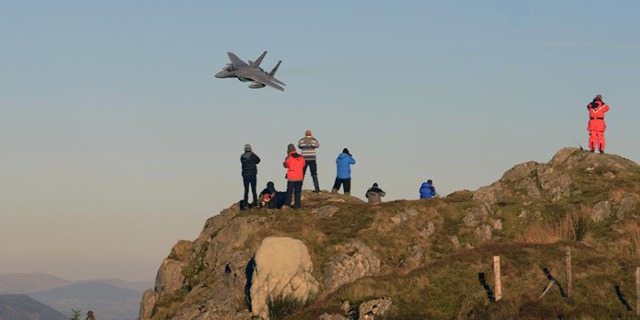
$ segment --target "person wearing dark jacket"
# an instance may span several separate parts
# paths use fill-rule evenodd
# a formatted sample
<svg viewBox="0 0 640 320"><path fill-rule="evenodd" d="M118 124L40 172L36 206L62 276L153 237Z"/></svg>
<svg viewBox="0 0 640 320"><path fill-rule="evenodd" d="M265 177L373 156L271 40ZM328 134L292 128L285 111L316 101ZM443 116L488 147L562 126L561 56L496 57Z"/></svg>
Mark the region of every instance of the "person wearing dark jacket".
<svg viewBox="0 0 640 320"><path fill-rule="evenodd" d="M352 156L347 148L344 148L342 153L338 156L336 160L337 168L337 174L334 185L331 192L333 193L337 193L342 185L344 185L344 195L350 195L351 181L351 165L355 164L356 162Z"/></svg>
<svg viewBox="0 0 640 320"><path fill-rule="evenodd" d="M251 187L253 198L253 206L258 205L257 195L256 191L257 175L257 164L260 163L260 158L253 152L250 144L245 144L244 152L241 156L240 159L242 167L242 173L244 189L244 195L243 199L246 207L249 207L248 199L249 187Z"/></svg>
<svg viewBox="0 0 640 320"><path fill-rule="evenodd" d="M291 207L292 194L295 196L294 208L301 208L301 199L302 183L304 176L303 169L304 171L305 162L304 158L296 152L296 147L292 144L287 145L287 156L282 164L287 170L286 179L287 177L287 189L285 203L284 205Z"/></svg>
<svg viewBox="0 0 640 320"><path fill-rule="evenodd" d="M436 196L436 192L435 188L431 179L430 179L426 182L422 183L422 184L419 190L420 194L420 199L428 199L432 198Z"/></svg>
<svg viewBox="0 0 640 320"><path fill-rule="evenodd" d="M383 190L379 188L377 183L374 183L372 187L368 189L365 195L365 196L370 204L378 204L382 202L381 198L385 196L386 194Z"/></svg>
<svg viewBox="0 0 640 320"><path fill-rule="evenodd" d="M266 184L266 188L262 190L259 196L260 206L261 207L271 208L275 208L279 207L278 204L277 194L279 194L275 188L274 182L270 181ZM284 201L284 196L283 199Z"/></svg>

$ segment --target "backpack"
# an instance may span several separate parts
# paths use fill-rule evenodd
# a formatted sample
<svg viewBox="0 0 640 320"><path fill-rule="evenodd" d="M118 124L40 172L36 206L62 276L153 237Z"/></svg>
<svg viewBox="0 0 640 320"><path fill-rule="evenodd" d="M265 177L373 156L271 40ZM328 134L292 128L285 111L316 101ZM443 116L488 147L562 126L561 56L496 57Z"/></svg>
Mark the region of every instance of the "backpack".
<svg viewBox="0 0 640 320"><path fill-rule="evenodd" d="M244 201L244 199L243 199L238 202L240 210L241 211L248 209L252 207L250 203Z"/></svg>
<svg viewBox="0 0 640 320"><path fill-rule="evenodd" d="M260 207L270 207L270 202L272 199L272 198L271 194L267 193L263 193L265 194L261 195L260 202Z"/></svg>

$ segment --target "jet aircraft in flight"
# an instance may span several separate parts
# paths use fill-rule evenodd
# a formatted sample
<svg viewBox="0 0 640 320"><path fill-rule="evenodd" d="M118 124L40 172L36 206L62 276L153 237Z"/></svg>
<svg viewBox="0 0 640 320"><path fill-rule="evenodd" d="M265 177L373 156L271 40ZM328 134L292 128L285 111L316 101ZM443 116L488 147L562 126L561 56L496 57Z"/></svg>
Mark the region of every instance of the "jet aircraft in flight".
<svg viewBox="0 0 640 320"><path fill-rule="evenodd" d="M223 70L214 75L217 78L236 78L240 81L245 82L251 82L248 88L256 89L268 86L272 87L281 91L285 91L283 87L287 85L275 78L275 74L282 61L279 61L273 69L268 73L263 70L260 65L265 56L268 51L264 51L255 62L250 60L246 63L231 52L227 52L231 63L227 63L223 69Z"/></svg>

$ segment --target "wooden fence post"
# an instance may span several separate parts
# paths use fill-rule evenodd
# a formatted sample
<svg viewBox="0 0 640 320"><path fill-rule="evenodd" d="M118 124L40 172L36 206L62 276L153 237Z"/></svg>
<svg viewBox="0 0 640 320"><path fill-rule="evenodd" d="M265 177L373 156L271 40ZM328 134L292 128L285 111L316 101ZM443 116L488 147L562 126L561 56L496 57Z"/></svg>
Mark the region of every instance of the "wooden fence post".
<svg viewBox="0 0 640 320"><path fill-rule="evenodd" d="M572 280L572 272L571 267L572 261L571 254L571 248L567 246L566 253L566 267L567 287L567 297L571 299L573 285Z"/></svg>
<svg viewBox="0 0 640 320"><path fill-rule="evenodd" d="M500 256L494 256L493 259L494 265L495 287L495 301L499 301L502 297L501 280L500 260Z"/></svg>
<svg viewBox="0 0 640 320"><path fill-rule="evenodd" d="M640 267L637 267L635 273L636 293L636 314L639 315L640 315Z"/></svg>

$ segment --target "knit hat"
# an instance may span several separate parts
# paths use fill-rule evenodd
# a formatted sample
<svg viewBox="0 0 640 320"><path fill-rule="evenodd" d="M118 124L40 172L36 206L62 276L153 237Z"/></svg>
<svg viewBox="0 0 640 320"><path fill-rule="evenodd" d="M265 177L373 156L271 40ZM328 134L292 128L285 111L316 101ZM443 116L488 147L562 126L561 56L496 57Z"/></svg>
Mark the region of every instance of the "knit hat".
<svg viewBox="0 0 640 320"><path fill-rule="evenodd" d="M252 151L252 148L250 144L245 144L244 149L246 152Z"/></svg>
<svg viewBox="0 0 640 320"><path fill-rule="evenodd" d="M348 149L349 148L344 148L342 152L342 153L346 153L346 154L350 155L350 153Z"/></svg>
<svg viewBox="0 0 640 320"><path fill-rule="evenodd" d="M377 188L378 186L377 182L376 184L375 182L373 185L374 188Z"/></svg>
<svg viewBox="0 0 640 320"><path fill-rule="evenodd" d="M602 95L598 94L594 99L594 101L602 101Z"/></svg>
<svg viewBox="0 0 640 320"><path fill-rule="evenodd" d="M290 152L295 152L296 150L295 145L293 144L288 144L287 149L287 154L292 153Z"/></svg>
<svg viewBox="0 0 640 320"><path fill-rule="evenodd" d="M307 129L305 132L305 136L312 136L312 134L311 130Z"/></svg>

